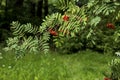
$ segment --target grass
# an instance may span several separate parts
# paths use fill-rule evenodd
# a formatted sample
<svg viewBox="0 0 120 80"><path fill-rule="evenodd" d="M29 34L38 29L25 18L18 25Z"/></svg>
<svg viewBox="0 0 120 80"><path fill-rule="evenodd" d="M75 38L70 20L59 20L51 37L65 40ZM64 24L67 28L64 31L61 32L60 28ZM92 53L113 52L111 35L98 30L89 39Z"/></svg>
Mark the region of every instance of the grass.
<svg viewBox="0 0 120 80"><path fill-rule="evenodd" d="M105 76L104 75L103 73L109 70L108 62L110 62L113 57L112 56L100 54L92 51L81 51L81 52L74 54L66 54L62 55L58 53L53 52L55 53L50 52L49 54L27 54L24 57L17 60L15 59L14 54L15 53L10 52L6 53L2 52L1 56L4 58L0 59L0 80L103 80Z"/></svg>

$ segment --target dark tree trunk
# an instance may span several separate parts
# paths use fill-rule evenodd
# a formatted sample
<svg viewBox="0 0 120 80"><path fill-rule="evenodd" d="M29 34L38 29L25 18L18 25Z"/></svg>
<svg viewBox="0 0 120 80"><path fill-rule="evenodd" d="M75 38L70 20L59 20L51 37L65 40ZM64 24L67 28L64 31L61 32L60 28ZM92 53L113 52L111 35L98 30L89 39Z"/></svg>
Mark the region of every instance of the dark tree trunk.
<svg viewBox="0 0 120 80"><path fill-rule="evenodd" d="M30 12L31 10L31 16L34 17L36 16L36 4L31 2L30 5L31 3L30 10L31 8Z"/></svg>
<svg viewBox="0 0 120 80"><path fill-rule="evenodd" d="M21 7L23 5L23 1L25 0L16 0L15 7Z"/></svg>
<svg viewBox="0 0 120 80"><path fill-rule="evenodd" d="M14 18L17 19L18 19L18 16L22 16L23 14L23 4L24 0L16 0L15 5L14 3L13 10Z"/></svg>
<svg viewBox="0 0 120 80"><path fill-rule="evenodd" d="M44 0L44 15L45 17L48 13L48 0Z"/></svg>
<svg viewBox="0 0 120 80"><path fill-rule="evenodd" d="M7 19L8 7L8 1L6 0L5 5L6 3L5 10L5 16Z"/></svg>
<svg viewBox="0 0 120 80"><path fill-rule="evenodd" d="M42 15L43 17L42 12L43 4L43 0L39 0L38 2L37 9L37 15L42 21Z"/></svg>
<svg viewBox="0 0 120 80"><path fill-rule="evenodd" d="M4 13L5 16L3 20L4 20L4 23L2 24L2 28L8 30L10 30L9 26L8 28L9 23L8 19L9 21L8 12L8 1L6 0L5 4L6 4L5 8L4 9L5 12Z"/></svg>

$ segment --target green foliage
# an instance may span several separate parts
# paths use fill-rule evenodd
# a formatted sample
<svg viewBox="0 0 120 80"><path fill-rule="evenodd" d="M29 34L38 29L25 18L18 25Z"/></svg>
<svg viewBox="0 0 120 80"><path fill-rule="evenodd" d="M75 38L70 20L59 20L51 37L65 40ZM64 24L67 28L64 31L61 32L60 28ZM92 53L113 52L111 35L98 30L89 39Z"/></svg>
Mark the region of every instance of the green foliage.
<svg viewBox="0 0 120 80"><path fill-rule="evenodd" d="M34 43L33 47L34 46L35 46L37 42L41 45L40 43L46 43L49 39L53 40L49 43L51 44L55 44L56 48L61 50L62 49L66 50L65 53L68 49L68 52L72 50L73 50L73 53L76 50L80 50L84 48L86 49L87 48L104 52L105 53L112 53L120 50L119 43L120 45L119 36L120 36L119 25L120 20L119 15L120 9L120 5L119 1L115 1L107 0L106 1L102 0L101 1L97 0L88 0L90 1L86 4L80 7L76 5L74 0L60 0L57 2L55 2L56 4L55 6L63 12L57 12L50 15L46 16L41 25L42 26L36 27L38 26L34 26L29 23L21 25L17 21L14 25L14 23L11 24L13 25L12 29L14 30L13 34L16 36L20 36L18 38L22 40L20 42L28 41L30 44ZM58 35L53 35L53 32L56 33ZM38 40L38 41L31 42L33 43L30 42L34 40ZM49 37L49 32L50 34L53 37ZM61 7L57 6L57 5L61 5ZM54 31L51 33L50 30ZM25 49L29 48L30 47L26 47Z"/></svg>
<svg viewBox="0 0 120 80"><path fill-rule="evenodd" d="M47 30L52 28L53 29L58 33L58 36L54 37L53 40L55 42L56 47L60 49L60 46L62 49L63 45L65 47L64 43L66 43L66 41L69 45L68 41L66 40L72 39L71 42L73 42L73 45L70 46L73 46L74 44L73 40L77 39L75 38L77 37L84 32L82 31L85 30L86 27L85 26L87 23L86 13L84 9L83 11L84 7L83 8L79 8L79 7L72 4L73 5L69 6L69 9L63 14L65 15L61 15L61 13L55 13L51 15L46 16L45 20L42 21L44 21L41 26L39 30L42 32L46 30L47 28ZM66 16L70 19L67 21L65 21L64 18ZM66 50L67 48L68 44L67 46L66 44ZM77 41L76 44L77 46ZM53 44L54 44L54 43L50 43ZM81 42L80 44L82 44Z"/></svg>
<svg viewBox="0 0 120 80"><path fill-rule="evenodd" d="M49 50L49 46L48 42L49 38L49 33L44 31L44 33L39 31L38 29L40 29L36 26L34 26L29 23L25 24L22 24L22 25L18 22L12 22L11 27L12 25L11 29L13 30L13 35L14 35L16 36L12 38L8 38L7 43L7 47L3 49L7 51L9 50L13 50L15 51L17 55L21 55L21 54L25 55L25 51L27 50L27 51L36 53L41 52L47 53Z"/></svg>
<svg viewBox="0 0 120 80"><path fill-rule="evenodd" d="M40 32L44 32L44 31L49 29L50 28L54 28L58 26L56 25L62 24L61 19L62 21L61 17L63 16L59 13L54 13L51 15L46 16L44 20L42 21L44 21L40 27L39 26L39 30Z"/></svg>
<svg viewBox="0 0 120 80"><path fill-rule="evenodd" d="M44 23L46 23L49 28L52 26L52 28L55 28L55 31L58 32L59 36L53 38L55 39L53 40L58 48L59 49L61 48L65 50L70 50L73 48L73 44L76 49L88 48L100 51L102 51L105 53L112 53L115 51L116 51L120 50L119 45L120 44L118 40L119 40L119 23L116 24L116 22L120 22L119 15L120 8L120 4L119 1L115 0L117 1L105 0L107 1L101 0L102 1L94 0L88 0L90 1L86 4L80 7L77 6L73 3L71 2L74 0L68 1L69 0L65 1L68 3L64 3L66 2L62 0L59 0L58 4L63 6L62 7L58 9L60 9L64 12L63 16L59 16L58 18L57 15L52 15L47 18L46 19ZM112 24L112 29L108 28L109 23L110 24ZM64 19L64 18L66 15L68 19L66 22ZM55 16L54 17L56 16L56 18L54 18L54 20L52 20L53 18L51 17ZM80 43L79 45L76 43ZM52 24L52 25L50 24L51 22ZM56 13L59 14L61 13Z"/></svg>
<svg viewBox="0 0 120 80"><path fill-rule="evenodd" d="M55 38L54 41L56 46L59 51L63 51L60 53L64 53L65 54L66 53L71 54L73 52L77 52L83 49L84 46L83 43L82 44L80 40L82 40L80 38L72 37L58 37L60 38ZM68 45L69 45L69 46L68 47Z"/></svg>
<svg viewBox="0 0 120 80"><path fill-rule="evenodd" d="M113 80L116 79L114 80L119 80L120 78L120 58L115 58L117 59L113 59L110 64L111 72L111 77Z"/></svg>
<svg viewBox="0 0 120 80"><path fill-rule="evenodd" d="M89 24L91 25L92 31L90 31L94 33L90 36L92 41L93 43L94 41L94 45L99 49L102 49L105 53L108 52L106 53L111 53L115 51L120 49L118 46L119 44L120 43L115 41L115 36L119 36L115 34L118 33L119 35L118 30L119 32L119 26L116 24L115 23L120 21L120 19L119 21L116 17L116 15L118 15L120 3L117 1L115 1L111 2L110 0L104 1L105 0L99 1L93 0L89 2L87 6L90 11L88 15L91 17L91 20ZM115 29L114 30L110 29L108 30L106 25L109 23L110 23L110 22L114 24ZM97 20L97 17L94 21L94 16L97 16L98 18ZM97 7L94 7L95 6ZM94 24L96 25L93 25Z"/></svg>
<svg viewBox="0 0 120 80"><path fill-rule="evenodd" d="M113 2L110 0L103 1L105 0L98 1L96 0L92 0L88 3L87 7L88 5L88 8L93 9L93 13L96 15L100 15L99 14L103 15L107 16L105 15L109 15L114 12L115 12L115 11L119 5L119 3L113 1ZM101 6L101 4L102 4L102 5ZM95 6L97 7L94 7Z"/></svg>
<svg viewBox="0 0 120 80"><path fill-rule="evenodd" d="M4 50L9 51L10 50L14 50L16 53L16 55L20 55L23 54L24 56L25 51L28 50L31 52L38 52L38 39L36 39L34 38L33 40L32 36L31 36L26 39L25 37L23 40L22 39L20 44L20 38L18 36L13 38L8 38L7 42L7 46L9 47L4 48Z"/></svg>
<svg viewBox="0 0 120 80"><path fill-rule="evenodd" d="M29 23L21 25L19 22L12 22L11 26L11 30L13 30L13 35L19 36L17 35L21 36L21 37L26 35L26 33L28 33L31 34L29 33L36 34L38 33L38 27L37 26L33 26L33 25Z"/></svg>
<svg viewBox="0 0 120 80"><path fill-rule="evenodd" d="M73 0L57 0L54 5L55 7L63 11L65 11L69 8L71 4L75 4L75 1Z"/></svg>

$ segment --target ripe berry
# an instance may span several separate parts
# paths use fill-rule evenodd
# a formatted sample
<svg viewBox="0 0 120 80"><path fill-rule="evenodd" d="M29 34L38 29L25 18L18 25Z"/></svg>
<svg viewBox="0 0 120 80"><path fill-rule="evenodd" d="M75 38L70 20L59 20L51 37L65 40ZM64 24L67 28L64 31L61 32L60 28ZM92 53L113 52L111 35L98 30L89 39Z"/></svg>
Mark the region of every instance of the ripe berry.
<svg viewBox="0 0 120 80"><path fill-rule="evenodd" d="M64 21L68 21L69 20L69 16L65 15L64 14L63 19Z"/></svg>
<svg viewBox="0 0 120 80"><path fill-rule="evenodd" d="M59 34L57 32L51 29L49 29L50 34L54 36L57 36Z"/></svg>
<svg viewBox="0 0 120 80"><path fill-rule="evenodd" d="M111 23L107 23L106 27L107 26L108 27L106 28L115 29L115 26Z"/></svg>
<svg viewBox="0 0 120 80"><path fill-rule="evenodd" d="M109 78L105 77L104 80L112 80Z"/></svg>

